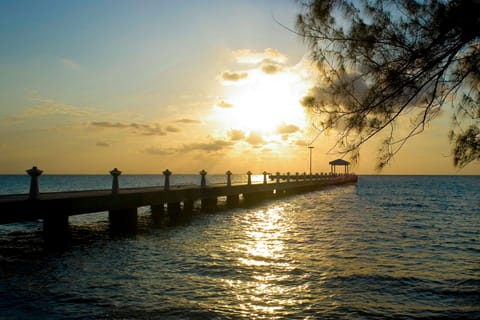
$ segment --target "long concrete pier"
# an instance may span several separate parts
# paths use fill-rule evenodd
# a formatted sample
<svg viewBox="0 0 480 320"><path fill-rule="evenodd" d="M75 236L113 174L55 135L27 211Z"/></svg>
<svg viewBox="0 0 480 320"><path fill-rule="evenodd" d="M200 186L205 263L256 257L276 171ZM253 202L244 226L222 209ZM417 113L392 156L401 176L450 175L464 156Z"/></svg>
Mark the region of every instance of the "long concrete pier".
<svg viewBox="0 0 480 320"><path fill-rule="evenodd" d="M303 193L317 190L326 186L353 183L357 182L357 175L351 174L294 175L277 173L273 179L267 179L267 172L263 173L263 183L252 184L251 179L252 172L247 173L248 179L246 184L231 184L231 171L226 172L226 183L222 185L206 185L206 173L203 169L200 173L200 185L180 186L170 186L170 179L171 173L168 169L163 172L165 181L163 186L155 187L129 188L120 188L119 177L122 172L115 168L110 173L112 177L112 190L100 190L40 193L38 178L42 173L38 168L34 167L27 171L31 178L30 193L18 195L0 195L0 224L15 223L43 219L44 234L46 238L64 236L69 230L68 216L108 211L112 228L129 230L136 225L137 217L137 208L150 205L153 221L159 223L176 223L185 220L194 211L194 202L200 202L199 211L208 212L214 210L220 197L225 197L227 206L234 207L242 203L247 204L262 200L293 194Z"/></svg>

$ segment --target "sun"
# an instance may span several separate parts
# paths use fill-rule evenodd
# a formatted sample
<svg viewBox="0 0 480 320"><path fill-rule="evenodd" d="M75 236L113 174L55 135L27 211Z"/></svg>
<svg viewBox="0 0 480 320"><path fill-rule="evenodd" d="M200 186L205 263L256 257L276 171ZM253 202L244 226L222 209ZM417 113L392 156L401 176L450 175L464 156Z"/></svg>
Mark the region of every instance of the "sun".
<svg viewBox="0 0 480 320"><path fill-rule="evenodd" d="M306 115L303 108L300 103L301 98L305 93L309 85L299 75L292 72L281 72L277 74L266 74L258 70L252 70L249 74L247 79L232 84L226 88L225 99L222 100L224 108L216 108L217 116L220 120L224 128L231 129L241 130L246 133L253 132L259 133L266 137L278 134L278 128L283 125L293 125L303 129L306 125Z"/></svg>

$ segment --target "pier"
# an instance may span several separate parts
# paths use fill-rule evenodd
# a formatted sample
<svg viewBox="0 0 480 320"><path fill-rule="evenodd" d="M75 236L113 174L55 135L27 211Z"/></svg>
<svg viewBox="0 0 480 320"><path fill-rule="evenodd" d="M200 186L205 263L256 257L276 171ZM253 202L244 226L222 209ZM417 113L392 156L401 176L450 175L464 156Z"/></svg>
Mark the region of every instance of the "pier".
<svg viewBox="0 0 480 320"><path fill-rule="evenodd" d="M130 230L136 227L137 217L137 211L139 207L150 206L153 223L162 224L175 224L186 220L194 212L195 204L199 202L199 212L213 212L217 206L219 197L224 197L227 207L236 207L242 204L252 204L262 200L273 199L288 195L310 192L328 186L347 184L357 182L357 176L353 174L288 174L269 174L263 171L263 182L257 183L252 183L251 178L252 172L247 172L247 182L240 184L232 184L230 171L226 171L226 183L219 185L207 185L206 180L207 171L203 170L199 172L200 178L200 185L176 186L170 185L170 178L172 174L168 169L163 172L164 178L164 186L135 188L121 188L121 171L116 168L110 171L112 178L112 188L108 190L96 190L41 193L39 182L39 176L44 172L36 167L26 171L31 177L30 190L29 194L7 195L0 195L0 224L5 224L39 220L43 220L44 237L48 240L66 236L69 231L69 216L108 211L111 228L122 230Z"/></svg>

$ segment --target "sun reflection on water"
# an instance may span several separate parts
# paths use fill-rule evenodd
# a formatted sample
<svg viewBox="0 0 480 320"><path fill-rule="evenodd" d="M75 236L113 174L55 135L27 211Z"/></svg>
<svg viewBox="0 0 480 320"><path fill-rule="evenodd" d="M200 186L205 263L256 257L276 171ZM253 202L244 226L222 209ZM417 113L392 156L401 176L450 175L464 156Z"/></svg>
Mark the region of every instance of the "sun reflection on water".
<svg viewBox="0 0 480 320"><path fill-rule="evenodd" d="M285 219L284 208L280 205L263 210L257 210L246 216L243 221L246 241L231 248L237 255L239 268L249 273L248 280L225 280L228 287L235 292L240 305L240 309L246 314L266 315L275 316L283 309L297 302L289 298L289 291L291 287L284 284L289 282L291 277L289 273L294 268L291 261L285 252L286 243L290 225Z"/></svg>

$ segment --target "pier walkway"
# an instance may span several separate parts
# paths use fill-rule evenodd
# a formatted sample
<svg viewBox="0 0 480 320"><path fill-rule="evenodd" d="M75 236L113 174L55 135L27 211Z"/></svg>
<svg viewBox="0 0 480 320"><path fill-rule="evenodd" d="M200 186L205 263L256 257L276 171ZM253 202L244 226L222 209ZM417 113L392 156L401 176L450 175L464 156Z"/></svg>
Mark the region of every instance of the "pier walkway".
<svg viewBox="0 0 480 320"><path fill-rule="evenodd" d="M251 184L251 173L247 172L248 178L247 184L232 184L230 179L231 173L227 172L227 182L223 185L206 185L205 180L206 172L202 169L200 185L176 186L170 186L170 171L164 170L165 181L163 187L119 188L119 176L121 172L115 169L110 172L113 178L111 190L99 190L39 193L38 178L42 171L34 167L27 171L31 177L30 193L18 195L0 195L0 224L14 223L42 219L45 235L56 235L68 232L68 216L108 211L111 225L121 229L130 227L136 224L137 216L137 207L150 206L154 221L173 223L181 221L190 215L194 209L194 202L200 201L200 211L205 212L214 210L220 197L226 197L226 206L231 207L238 206L240 202L249 203L290 194L295 194L313 191L326 186L353 183L357 182L357 176L353 174L307 175L281 175L277 173L273 179L267 179L268 174L264 172L263 183Z"/></svg>

